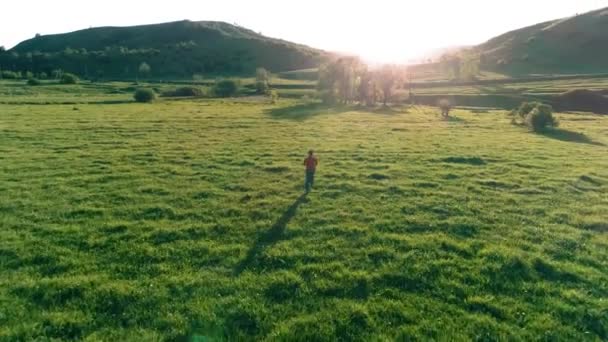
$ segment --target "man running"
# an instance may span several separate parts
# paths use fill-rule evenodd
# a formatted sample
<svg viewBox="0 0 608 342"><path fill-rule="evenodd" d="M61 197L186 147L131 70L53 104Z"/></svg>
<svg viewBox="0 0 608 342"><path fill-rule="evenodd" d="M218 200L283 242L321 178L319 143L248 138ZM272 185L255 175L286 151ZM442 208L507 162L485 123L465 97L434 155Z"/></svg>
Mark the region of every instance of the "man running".
<svg viewBox="0 0 608 342"><path fill-rule="evenodd" d="M315 151L311 150L308 153L308 157L304 160L304 164L306 169L305 186L305 189L306 193L309 193L313 186L314 180L314 176L316 169L317 164L318 166L318 160L316 156L314 156L314 152Z"/></svg>

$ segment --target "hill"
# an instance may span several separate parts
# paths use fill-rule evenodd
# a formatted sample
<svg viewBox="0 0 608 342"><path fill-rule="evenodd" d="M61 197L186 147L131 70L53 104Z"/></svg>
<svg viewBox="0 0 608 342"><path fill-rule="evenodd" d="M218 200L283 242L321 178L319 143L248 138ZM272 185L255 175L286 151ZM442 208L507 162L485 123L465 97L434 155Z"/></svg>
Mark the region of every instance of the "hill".
<svg viewBox="0 0 608 342"><path fill-rule="evenodd" d="M482 69L500 71L511 75L538 74L598 73L608 72L608 7L580 15L546 22L509 32L494 38L476 48L482 55Z"/></svg>
<svg viewBox="0 0 608 342"><path fill-rule="evenodd" d="M201 21L197 22L186 21L127 27L103 27L86 29L69 33L39 36L25 41L0 56L0 67L48 73L58 68L90 77L135 78L139 64L145 61L151 68L150 77L190 77L194 74L238 74L251 73L258 67L264 67L275 72L314 67L328 54L320 50L282 40L267 37L248 29L222 22Z"/></svg>

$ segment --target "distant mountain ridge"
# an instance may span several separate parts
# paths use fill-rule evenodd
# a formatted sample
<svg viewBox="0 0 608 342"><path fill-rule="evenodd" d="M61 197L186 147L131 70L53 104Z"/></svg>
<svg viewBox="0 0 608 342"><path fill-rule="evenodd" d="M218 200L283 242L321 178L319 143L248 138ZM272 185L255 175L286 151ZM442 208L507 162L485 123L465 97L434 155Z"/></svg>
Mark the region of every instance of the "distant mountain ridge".
<svg viewBox="0 0 608 342"><path fill-rule="evenodd" d="M129 77L135 74L139 63L145 62L151 66L150 76L177 77L190 77L194 74L234 74L251 73L258 67L263 67L275 72L315 67L329 55L327 52L299 44L264 36L251 30L223 22L209 21L184 21L125 27L102 27L85 29L68 33L38 36L20 43L0 57L1 64L35 72L48 71L53 68L60 68L83 75L85 74L102 77Z"/></svg>
<svg viewBox="0 0 608 342"><path fill-rule="evenodd" d="M608 7L582 14L542 23L505 33L490 40L476 47L481 54L482 69L495 70L514 75L541 73L603 73L608 72Z"/></svg>

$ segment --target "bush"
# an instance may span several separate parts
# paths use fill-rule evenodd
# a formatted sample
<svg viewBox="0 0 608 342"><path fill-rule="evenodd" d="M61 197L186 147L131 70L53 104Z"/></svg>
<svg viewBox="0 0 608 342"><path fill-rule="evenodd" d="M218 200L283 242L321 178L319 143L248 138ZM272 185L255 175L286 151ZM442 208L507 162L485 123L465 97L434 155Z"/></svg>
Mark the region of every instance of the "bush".
<svg viewBox="0 0 608 342"><path fill-rule="evenodd" d="M20 77L21 76L12 71L6 70L5 70L1 72L1 75L3 79L16 79Z"/></svg>
<svg viewBox="0 0 608 342"><path fill-rule="evenodd" d="M449 100L445 99L441 99L440 101L439 99L438 105L442 112L442 116L444 117L448 117L451 109L451 104Z"/></svg>
<svg viewBox="0 0 608 342"><path fill-rule="evenodd" d="M558 122L553 115L553 108L549 105L543 104L539 104L526 116L525 121L526 125L532 130L536 132L540 132L546 130L547 127L558 127Z"/></svg>
<svg viewBox="0 0 608 342"><path fill-rule="evenodd" d="M512 115L518 116L523 119L533 110L538 106L542 104L538 102L523 102L517 109L511 112Z"/></svg>
<svg viewBox="0 0 608 342"><path fill-rule="evenodd" d="M516 109L511 112L513 124L521 125L525 125L535 132L543 131L548 127L558 127L558 121L553 116L553 108L549 105L538 102L524 102Z"/></svg>
<svg viewBox="0 0 608 342"><path fill-rule="evenodd" d="M75 75L70 73L65 73L61 75L60 82L62 84L76 84L79 82L79 78Z"/></svg>
<svg viewBox="0 0 608 342"><path fill-rule="evenodd" d="M32 78L30 78L29 80L28 78L27 85L34 86L40 85L41 83L38 79Z"/></svg>
<svg viewBox="0 0 608 342"><path fill-rule="evenodd" d="M259 94L267 94L269 90L269 84L270 78L269 73L266 69L262 68L257 68L256 71L256 84L255 82L256 92Z"/></svg>
<svg viewBox="0 0 608 342"><path fill-rule="evenodd" d="M42 79L47 79L48 77L47 73L43 72L42 71L39 75L39 78Z"/></svg>
<svg viewBox="0 0 608 342"><path fill-rule="evenodd" d="M171 91L164 92L161 96L168 97L199 97L204 96L204 93L202 89L197 87L191 86L184 86L186 87L181 87Z"/></svg>
<svg viewBox="0 0 608 342"><path fill-rule="evenodd" d="M256 92L259 94L267 94L269 90L269 86L267 82L265 81L256 81L255 85L256 89Z"/></svg>
<svg viewBox="0 0 608 342"><path fill-rule="evenodd" d="M230 97L234 96L238 93L239 89L239 83L234 80L220 80L216 82L213 88L214 94L219 97Z"/></svg>
<svg viewBox="0 0 608 342"><path fill-rule="evenodd" d="M148 103L153 101L156 97L156 93L151 89L144 88L140 88L135 91L134 96L135 101L143 103Z"/></svg>
<svg viewBox="0 0 608 342"><path fill-rule="evenodd" d="M268 94L271 102L272 104L276 104L279 98L279 95L277 91L275 90L270 90Z"/></svg>

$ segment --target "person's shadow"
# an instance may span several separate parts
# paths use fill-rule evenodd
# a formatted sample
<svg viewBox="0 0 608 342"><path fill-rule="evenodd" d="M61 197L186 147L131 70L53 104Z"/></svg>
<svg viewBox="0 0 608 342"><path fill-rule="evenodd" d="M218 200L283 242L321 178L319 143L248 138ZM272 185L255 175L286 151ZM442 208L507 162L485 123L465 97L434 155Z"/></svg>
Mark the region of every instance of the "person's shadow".
<svg viewBox="0 0 608 342"><path fill-rule="evenodd" d="M307 193L303 193L287 209L277 221L273 225L269 230L259 236L243 260L236 265L234 272L237 276L240 274L253 264L255 260L264 249L280 240L283 236L286 226L291 220L294 217L299 206L306 201Z"/></svg>

